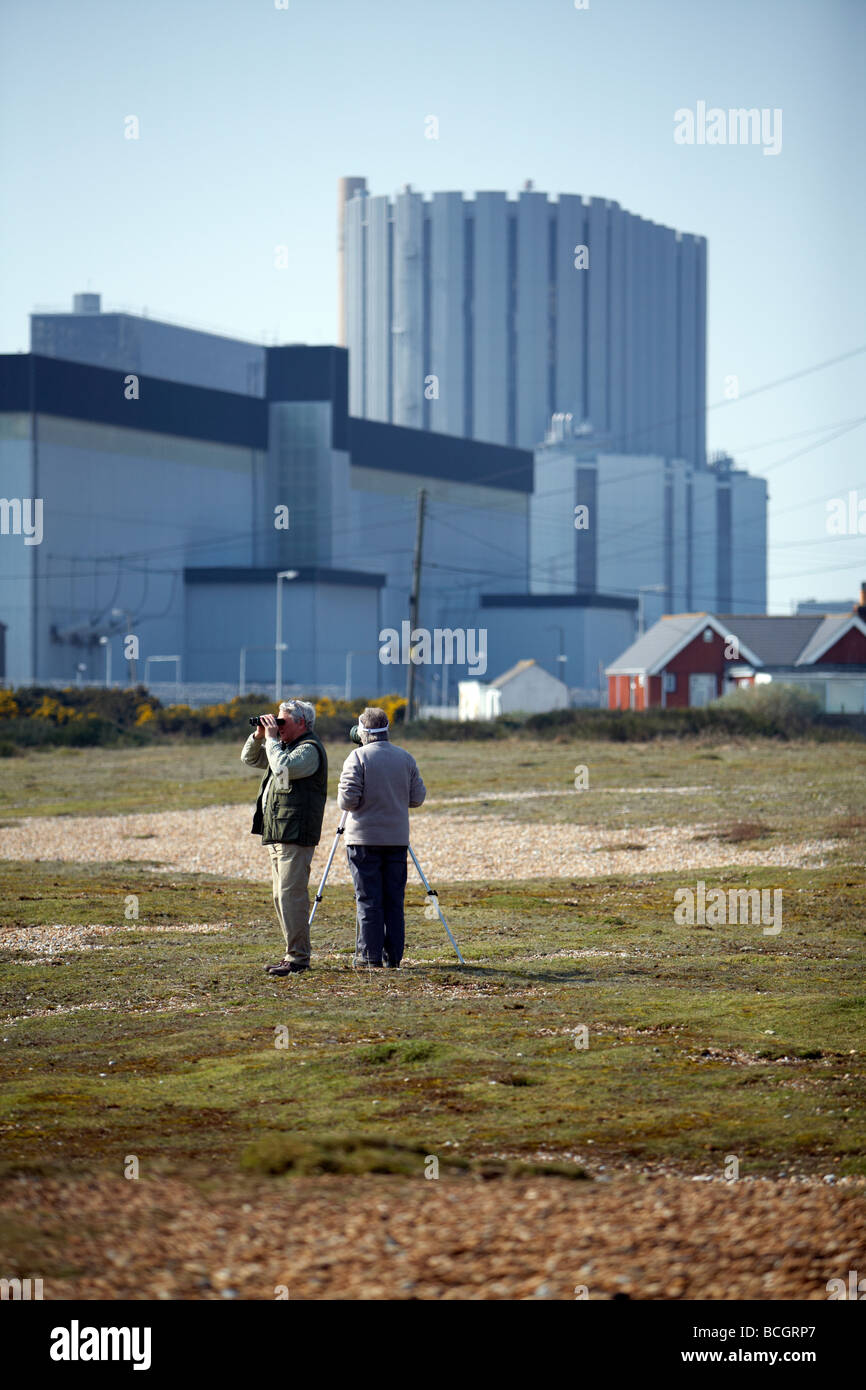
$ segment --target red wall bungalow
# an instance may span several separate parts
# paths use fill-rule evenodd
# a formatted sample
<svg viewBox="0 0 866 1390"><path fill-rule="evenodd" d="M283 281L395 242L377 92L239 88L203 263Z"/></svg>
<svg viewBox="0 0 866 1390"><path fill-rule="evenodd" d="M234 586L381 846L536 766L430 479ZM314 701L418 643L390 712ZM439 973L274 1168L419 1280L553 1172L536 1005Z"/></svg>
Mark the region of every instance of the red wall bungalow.
<svg viewBox="0 0 866 1390"><path fill-rule="evenodd" d="M672 708L705 705L737 686L773 681L797 684L818 694L826 711L866 713L866 585L859 604L848 614L808 614L785 616L696 613L664 616L606 669L610 709Z"/></svg>

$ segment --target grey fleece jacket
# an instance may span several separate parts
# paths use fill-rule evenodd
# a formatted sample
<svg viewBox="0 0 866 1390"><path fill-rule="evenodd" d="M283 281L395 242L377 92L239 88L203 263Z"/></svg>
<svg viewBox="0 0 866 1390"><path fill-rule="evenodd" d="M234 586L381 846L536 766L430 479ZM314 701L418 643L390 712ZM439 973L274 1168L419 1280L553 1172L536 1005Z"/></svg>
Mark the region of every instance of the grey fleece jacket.
<svg viewBox="0 0 866 1390"><path fill-rule="evenodd" d="M340 809L348 811L345 833L346 844L407 846L410 838L408 809L421 806L426 796L426 790L414 758L407 751L392 744L385 738L372 741L354 750L345 760L340 778L337 798Z"/></svg>

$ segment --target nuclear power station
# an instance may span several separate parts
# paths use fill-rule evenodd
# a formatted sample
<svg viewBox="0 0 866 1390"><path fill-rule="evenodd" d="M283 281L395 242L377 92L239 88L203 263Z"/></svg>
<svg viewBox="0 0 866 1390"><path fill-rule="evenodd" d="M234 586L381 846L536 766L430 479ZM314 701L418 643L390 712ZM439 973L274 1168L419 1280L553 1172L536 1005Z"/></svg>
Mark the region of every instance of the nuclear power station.
<svg viewBox="0 0 866 1390"><path fill-rule="evenodd" d="M534 191L373 195L358 175L340 180L337 202L337 345L268 347L103 308L98 293L75 295L71 311L32 314L30 352L0 357L0 473L4 495L0 555L0 680L92 680L126 674L123 635L133 630L141 645L138 676L229 685L243 669L247 686L374 694L405 687L405 672L380 661L381 631L400 630L409 613L419 491L425 503L418 623L428 630L483 632L490 676L528 657L565 679L574 699L590 701L603 690L602 668L665 611L763 612L766 605L766 485L725 455L706 457L706 244L703 237L652 223L605 198ZM421 702L452 705L469 666L444 662L416 672ZM35 499L42 499L39 542L21 523ZM284 649L274 652L278 593Z"/></svg>

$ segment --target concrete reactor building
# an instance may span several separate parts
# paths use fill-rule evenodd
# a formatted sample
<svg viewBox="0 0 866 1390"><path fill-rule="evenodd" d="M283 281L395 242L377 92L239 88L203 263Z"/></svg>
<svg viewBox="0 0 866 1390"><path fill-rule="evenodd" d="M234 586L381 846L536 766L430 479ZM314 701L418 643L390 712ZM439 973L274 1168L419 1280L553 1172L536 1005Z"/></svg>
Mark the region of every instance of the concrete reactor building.
<svg viewBox="0 0 866 1390"><path fill-rule="evenodd" d="M530 449L544 439L552 416L561 413L589 426L619 453L658 454L700 467L705 463L706 240L632 215L611 200L562 193L555 201L529 185L513 200L501 192L436 192L428 199L408 187L394 198L368 195L364 178L341 181L338 240L340 316L350 356L350 410L358 416Z"/></svg>

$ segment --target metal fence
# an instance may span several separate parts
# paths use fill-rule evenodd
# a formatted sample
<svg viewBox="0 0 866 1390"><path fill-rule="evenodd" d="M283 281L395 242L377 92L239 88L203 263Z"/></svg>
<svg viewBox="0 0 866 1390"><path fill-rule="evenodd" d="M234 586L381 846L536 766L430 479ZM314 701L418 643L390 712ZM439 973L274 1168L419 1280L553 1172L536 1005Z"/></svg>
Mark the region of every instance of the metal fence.
<svg viewBox="0 0 866 1390"><path fill-rule="evenodd" d="M184 704L194 708L228 702L239 694L238 683L190 683L166 681L148 683L147 690L164 704ZM280 699L329 697L336 700L343 698L344 690L340 685L303 686L282 684ZM243 698L248 698L253 695L261 696L263 704L273 706L277 700L275 683L268 684L255 682L248 685Z"/></svg>
<svg viewBox="0 0 866 1390"><path fill-rule="evenodd" d="M459 717L459 707L456 705L451 706L431 705L420 705L418 711L419 717L423 719L433 718L457 720Z"/></svg>

